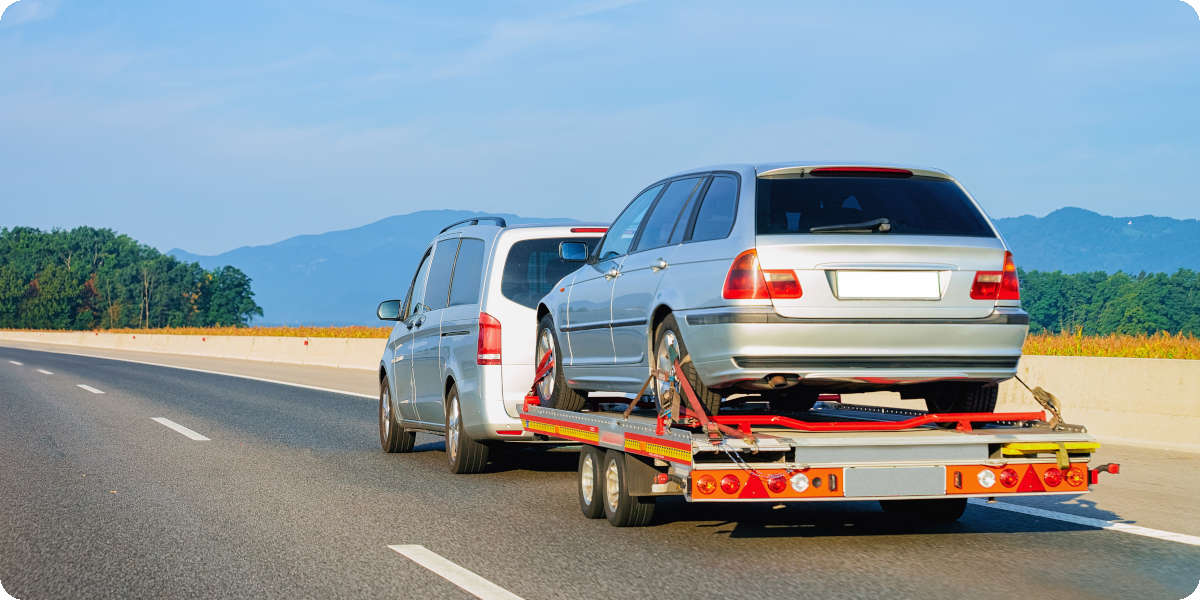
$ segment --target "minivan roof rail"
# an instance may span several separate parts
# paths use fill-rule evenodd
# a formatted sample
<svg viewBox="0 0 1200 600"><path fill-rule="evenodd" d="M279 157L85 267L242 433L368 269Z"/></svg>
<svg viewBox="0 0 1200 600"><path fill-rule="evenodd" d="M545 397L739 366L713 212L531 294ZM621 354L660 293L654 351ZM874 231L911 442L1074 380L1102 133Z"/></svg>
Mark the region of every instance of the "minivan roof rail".
<svg viewBox="0 0 1200 600"><path fill-rule="evenodd" d="M443 233L455 227L465 224L478 225L481 220L488 220L495 221L498 227L503 228L507 227L506 220L500 217L488 216L481 216L461 220L451 224L441 230L438 234Z"/></svg>

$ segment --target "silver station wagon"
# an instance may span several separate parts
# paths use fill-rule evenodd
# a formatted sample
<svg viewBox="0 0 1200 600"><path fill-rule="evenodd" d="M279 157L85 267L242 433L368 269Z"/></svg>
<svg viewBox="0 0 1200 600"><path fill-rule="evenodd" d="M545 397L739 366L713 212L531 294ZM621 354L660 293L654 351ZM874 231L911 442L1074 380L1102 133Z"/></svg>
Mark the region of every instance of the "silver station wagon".
<svg viewBox="0 0 1200 600"><path fill-rule="evenodd" d="M894 390L907 399L923 399L936 412L992 412L999 382L1015 375L1029 316L1020 307L1016 269L1003 239L978 205L952 177L939 170L872 165L789 163L725 166L688 171L654 183L636 196L616 219L594 252L581 244L562 243L563 260L581 261L581 266L558 283L538 305L537 358L554 352L553 371L537 388L543 405L576 410L584 406L589 391L639 392L653 365L668 369L674 352L707 410L716 413L723 398L738 393L760 394L776 410L808 410L820 394Z"/></svg>

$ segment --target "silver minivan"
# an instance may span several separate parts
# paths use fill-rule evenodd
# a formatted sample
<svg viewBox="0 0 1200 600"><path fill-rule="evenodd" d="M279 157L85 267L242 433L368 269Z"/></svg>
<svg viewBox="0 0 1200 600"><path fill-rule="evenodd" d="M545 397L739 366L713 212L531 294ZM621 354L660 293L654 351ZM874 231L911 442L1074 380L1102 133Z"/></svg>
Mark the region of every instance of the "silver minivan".
<svg viewBox="0 0 1200 600"><path fill-rule="evenodd" d="M534 376L533 353L537 302L561 278L578 266L560 259L560 242L574 241L590 249L606 229L602 226L573 225L555 226L508 225L501 217L478 217L454 223L441 231L422 254L404 299L383 301L376 310L379 319L396 321L379 363L379 436L385 452L410 452L418 430L445 434L449 468L456 473L480 472L485 468L492 443L534 441L533 436L524 432L517 413Z"/></svg>
<svg viewBox="0 0 1200 600"><path fill-rule="evenodd" d="M998 382L1014 376L1029 318L1020 306L1017 276L1010 251L982 209L953 178L939 170L873 165L788 163L725 166L684 172L649 185L618 216L595 251L564 243L563 259L583 262L538 304L538 357L554 350L554 373L538 386L542 404L578 410L590 390L636 393L646 380L651 363L667 369L676 355L708 411L716 413L724 397L737 393L759 393L778 410L808 410L820 394L894 390L904 398L923 398L931 411L992 412Z"/></svg>

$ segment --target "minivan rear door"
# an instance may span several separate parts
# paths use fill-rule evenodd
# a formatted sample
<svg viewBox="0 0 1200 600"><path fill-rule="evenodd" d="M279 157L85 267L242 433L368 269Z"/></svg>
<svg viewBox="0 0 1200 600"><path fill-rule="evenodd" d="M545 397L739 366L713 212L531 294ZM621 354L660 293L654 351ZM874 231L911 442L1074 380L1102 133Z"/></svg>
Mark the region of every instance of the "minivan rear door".
<svg viewBox="0 0 1200 600"><path fill-rule="evenodd" d="M956 182L938 173L897 169L845 168L786 169L759 174L756 184L756 249L762 270L794 270L803 292L800 298L771 300L778 315L797 318L952 319L985 317L992 312L995 301L971 299L970 292L977 270L998 271L1004 267L1005 247L984 215Z"/></svg>

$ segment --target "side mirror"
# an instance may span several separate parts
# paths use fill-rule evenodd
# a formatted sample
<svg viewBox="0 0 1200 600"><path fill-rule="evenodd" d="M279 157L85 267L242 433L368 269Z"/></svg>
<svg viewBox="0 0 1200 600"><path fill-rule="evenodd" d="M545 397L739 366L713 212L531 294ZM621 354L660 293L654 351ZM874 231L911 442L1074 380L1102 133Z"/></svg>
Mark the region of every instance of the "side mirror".
<svg viewBox="0 0 1200 600"><path fill-rule="evenodd" d="M380 303L377 308L377 316L380 320L397 321L401 319L399 315L402 302L401 300L387 300Z"/></svg>
<svg viewBox="0 0 1200 600"><path fill-rule="evenodd" d="M585 262L588 258L590 251L588 244L583 242L567 241L562 241L559 246L559 255L562 260L568 262Z"/></svg>

